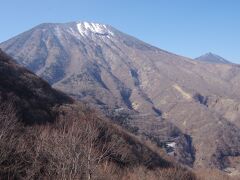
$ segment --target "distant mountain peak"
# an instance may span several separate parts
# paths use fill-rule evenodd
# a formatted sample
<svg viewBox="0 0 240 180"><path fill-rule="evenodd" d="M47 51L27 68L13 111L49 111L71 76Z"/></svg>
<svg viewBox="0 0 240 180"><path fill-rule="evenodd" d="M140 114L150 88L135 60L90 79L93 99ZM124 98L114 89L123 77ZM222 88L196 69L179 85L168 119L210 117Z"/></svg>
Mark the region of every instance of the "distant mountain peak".
<svg viewBox="0 0 240 180"><path fill-rule="evenodd" d="M231 62L218 55L211 52L209 52L205 54L195 59L195 60L204 62L220 64L231 64Z"/></svg>

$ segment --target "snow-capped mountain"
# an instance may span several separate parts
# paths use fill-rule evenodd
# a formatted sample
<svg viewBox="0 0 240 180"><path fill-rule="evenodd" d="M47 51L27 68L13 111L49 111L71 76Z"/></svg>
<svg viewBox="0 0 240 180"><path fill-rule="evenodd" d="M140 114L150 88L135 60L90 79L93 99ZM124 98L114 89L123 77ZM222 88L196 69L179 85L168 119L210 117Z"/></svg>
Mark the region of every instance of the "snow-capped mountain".
<svg viewBox="0 0 240 180"><path fill-rule="evenodd" d="M110 37L110 36L114 36L114 34L107 25L95 23L90 23L86 22L80 23L82 22L78 23L77 22L77 26L79 33L83 36L89 36L90 34L94 34Z"/></svg>
<svg viewBox="0 0 240 180"><path fill-rule="evenodd" d="M123 125L128 127L137 134L152 140L160 146L166 145L170 142L174 144L173 153L179 161L192 166L215 167L222 169L226 167L231 167L231 164L225 164L225 159L238 157L240 152L240 110L240 95L239 91L240 67L230 64L203 63L165 51L147 44L108 25L85 22L73 22L64 24L42 24L11 39L0 44L1 48L15 58L18 62L46 80L54 87L61 90L79 100L86 101L97 107ZM211 146L205 146L210 142Z"/></svg>
<svg viewBox="0 0 240 180"><path fill-rule="evenodd" d="M208 53L207 53L195 59L195 60L205 62L212 63L227 64L231 64L231 62L217 55L210 52Z"/></svg>

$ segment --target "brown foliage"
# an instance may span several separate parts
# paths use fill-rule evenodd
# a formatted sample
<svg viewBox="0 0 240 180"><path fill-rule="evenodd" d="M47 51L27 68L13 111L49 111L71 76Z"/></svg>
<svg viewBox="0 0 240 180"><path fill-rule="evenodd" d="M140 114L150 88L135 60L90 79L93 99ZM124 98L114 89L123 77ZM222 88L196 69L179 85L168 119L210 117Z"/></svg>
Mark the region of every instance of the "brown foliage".
<svg viewBox="0 0 240 180"><path fill-rule="evenodd" d="M1 147L0 152L0 177L3 179L130 179L145 179L163 177L169 178L175 176L179 177L179 179L194 179L194 175L187 170L182 168L176 168L170 163L160 157L150 149L120 129L103 120L97 118L94 113L84 106L79 105L75 106L63 106L60 111L59 120L52 124L28 126L24 126L19 123L12 107L4 105L0 115L0 143Z"/></svg>
<svg viewBox="0 0 240 180"><path fill-rule="evenodd" d="M228 176L228 175L217 169L199 169L195 171L196 174L198 178L196 179L199 180L210 180L208 179L213 180L237 180L240 178L234 177Z"/></svg>

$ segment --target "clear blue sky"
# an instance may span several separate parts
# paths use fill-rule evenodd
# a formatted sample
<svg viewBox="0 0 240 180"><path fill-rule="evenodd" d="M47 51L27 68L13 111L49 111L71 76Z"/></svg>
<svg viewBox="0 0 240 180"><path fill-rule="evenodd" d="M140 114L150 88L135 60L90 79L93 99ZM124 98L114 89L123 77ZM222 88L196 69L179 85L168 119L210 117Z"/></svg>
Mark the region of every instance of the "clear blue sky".
<svg viewBox="0 0 240 180"><path fill-rule="evenodd" d="M0 42L8 39L34 26L44 22L67 22L79 20L82 21L91 21L109 24L124 32L129 34L158 47L178 54L190 57L196 57L207 52L212 52L220 55L233 62L240 63L240 0L0 0L1 9L0 14L1 29L0 38Z"/></svg>

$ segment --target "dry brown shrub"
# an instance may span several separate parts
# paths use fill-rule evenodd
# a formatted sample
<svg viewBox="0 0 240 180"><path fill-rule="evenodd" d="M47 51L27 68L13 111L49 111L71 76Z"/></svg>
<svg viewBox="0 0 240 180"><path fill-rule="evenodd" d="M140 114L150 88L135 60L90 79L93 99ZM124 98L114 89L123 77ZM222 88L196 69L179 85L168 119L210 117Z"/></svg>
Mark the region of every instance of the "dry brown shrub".
<svg viewBox="0 0 240 180"><path fill-rule="evenodd" d="M211 168L207 169L201 169L195 170L195 174L196 174L198 180L236 180L240 179L240 178L236 177L232 177L221 171L216 169L212 169Z"/></svg>
<svg viewBox="0 0 240 180"><path fill-rule="evenodd" d="M160 158L159 155L148 148L136 138L127 133L114 125L103 120L97 118L96 114L84 106L66 106L59 110L59 117L56 122L42 125L24 126L19 123L13 109L7 106L3 107L8 110L1 111L0 118L0 143L1 147L0 152L0 178L5 179L76 179L155 179L159 177L168 178L175 176L187 179L190 179L194 176L186 170L173 168L171 164ZM161 170L159 167L170 167Z"/></svg>
<svg viewBox="0 0 240 180"><path fill-rule="evenodd" d="M80 114L69 114L60 116L58 121L53 124L38 125L25 127L19 123L14 111L11 107L4 105L0 113L0 143L1 147L0 152L0 176L7 179L36 179L43 178L50 179L54 178L61 179L93 179L97 178L102 170L102 162L107 162L111 154L118 151L117 143L103 138L109 136L105 130L97 123L93 114L89 111L83 113L80 108L79 110ZM100 136L103 131L106 134Z"/></svg>
<svg viewBox="0 0 240 180"><path fill-rule="evenodd" d="M127 174L121 179L125 180L129 179L134 180L149 180L147 179L156 180L195 180L196 178L194 174L192 172L185 169L176 167L170 168L158 168L154 170L150 171L144 167L140 166L141 167L137 167L131 170L128 170Z"/></svg>

